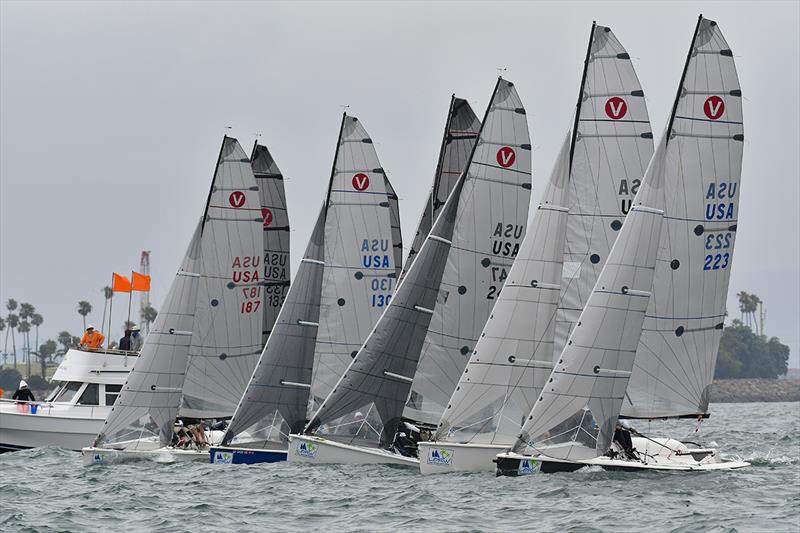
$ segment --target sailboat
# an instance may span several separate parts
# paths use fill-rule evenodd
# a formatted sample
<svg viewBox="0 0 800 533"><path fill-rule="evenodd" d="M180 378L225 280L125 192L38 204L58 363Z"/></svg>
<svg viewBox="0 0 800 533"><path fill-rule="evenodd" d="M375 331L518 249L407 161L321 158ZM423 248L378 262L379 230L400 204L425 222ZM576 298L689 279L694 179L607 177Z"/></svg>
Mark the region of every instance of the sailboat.
<svg viewBox="0 0 800 533"><path fill-rule="evenodd" d="M426 386L433 383L443 392L455 382L505 280L507 270L518 250L526 226L530 189L530 144L525 113L513 83L499 78L465 171L461 174L388 306L344 373L307 424L302 434L291 434L289 460L312 463L387 463L416 466L415 448L407 449L401 443L408 431L417 431L417 423L434 414L436 394ZM418 377L430 402L424 402L420 393L415 397L411 387ZM410 394L413 398L410 409L406 404ZM423 405L432 411L426 413L419 409ZM423 365L425 354L430 360Z"/></svg>
<svg viewBox="0 0 800 533"><path fill-rule="evenodd" d="M193 417L230 417L230 397L242 393L237 389L244 373L250 375L262 342L263 314L261 287L261 262L263 255L263 223L257 185L247 157L237 140L226 136L223 141L211 187L202 217L162 308L136 362L99 434L91 446L82 450L85 464L105 463L128 459L176 460L208 458L207 451L170 449L176 416Z"/></svg>
<svg viewBox="0 0 800 533"><path fill-rule="evenodd" d="M592 25L572 126L564 140L549 181L504 287L434 434L432 441L419 443L421 472L495 471L494 455L511 447L553 367L553 358L559 354L554 348L557 326L568 331L577 321L576 308L582 308L617 235L631 200L631 189L637 190L653 150L652 135L643 93L629 55L609 27ZM567 268L562 267L566 255Z"/></svg>
<svg viewBox="0 0 800 533"><path fill-rule="evenodd" d="M722 325L736 224L737 192L740 178L743 137L740 89L731 52L716 22L699 17L667 128L647 170L645 178L607 263L576 328L510 452L497 454L497 475L518 475L538 472L571 471L592 464L606 469L704 471L747 467L748 463L738 460L724 461L715 449L691 447L677 439L651 438L633 430L625 445L626 428L616 426L621 414L675 416L705 412ZM673 401L668 412L663 387L677 376L683 376L698 387L696 396L684 402ZM648 261L637 261L628 250L647 249ZM620 265L636 265L638 272L629 272ZM688 366L680 370L674 363L677 357Z"/></svg>
<svg viewBox="0 0 800 533"><path fill-rule="evenodd" d="M321 208L294 283L290 288L262 354L225 434L222 445L211 447L211 462L232 464L286 461L288 436L291 431L300 431L306 422L309 403L320 390L324 391L331 374L344 372L352 351L359 346L391 297L401 266L402 243L400 233L398 199L379 161L371 138L357 117L343 116L325 203Z"/></svg>

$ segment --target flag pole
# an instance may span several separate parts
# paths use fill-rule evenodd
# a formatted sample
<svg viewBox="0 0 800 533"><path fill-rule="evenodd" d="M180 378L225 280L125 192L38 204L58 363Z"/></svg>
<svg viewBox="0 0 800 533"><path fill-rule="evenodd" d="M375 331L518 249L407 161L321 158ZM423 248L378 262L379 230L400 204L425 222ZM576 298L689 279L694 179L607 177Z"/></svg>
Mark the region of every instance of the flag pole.
<svg viewBox="0 0 800 533"><path fill-rule="evenodd" d="M128 316L126 326L130 323L131 305L132 300L133 284L133 272L132 270L131 279L131 285L129 293L129 294Z"/></svg>
<svg viewBox="0 0 800 533"><path fill-rule="evenodd" d="M112 272L112 281L111 285L112 289L112 294L110 299L109 310L109 319L108 323L109 327L106 334L106 340L107 342L106 347L106 351L110 350L111 328L112 317L113 307L114 285L114 275Z"/></svg>

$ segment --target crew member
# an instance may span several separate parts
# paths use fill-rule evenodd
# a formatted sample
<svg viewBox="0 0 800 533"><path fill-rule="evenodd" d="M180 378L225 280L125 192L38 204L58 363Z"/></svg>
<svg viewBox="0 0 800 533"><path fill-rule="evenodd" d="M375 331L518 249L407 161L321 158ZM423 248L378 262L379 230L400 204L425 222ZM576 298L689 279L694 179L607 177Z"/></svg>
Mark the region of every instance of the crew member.
<svg viewBox="0 0 800 533"><path fill-rule="evenodd" d="M632 442L631 432L625 423L618 421L615 428L613 440L622 448L625 455L628 459L639 460Z"/></svg>
<svg viewBox="0 0 800 533"><path fill-rule="evenodd" d="M142 346L144 340L140 333L140 328L137 326L133 326L131 331L132 331L130 346L130 350L138 352L141 351Z"/></svg>
<svg viewBox="0 0 800 533"><path fill-rule="evenodd" d="M12 399L19 403L19 404L27 402L34 402L36 401L32 391L28 388L28 384L22 379L19 384L18 390L13 394Z"/></svg>
<svg viewBox="0 0 800 533"><path fill-rule="evenodd" d="M119 350L124 351L131 351L131 344L132 336L131 338L132 330L126 329L124 333L124 336L120 339L119 344Z"/></svg>
<svg viewBox="0 0 800 533"><path fill-rule="evenodd" d="M99 331L96 331L93 325L89 325L86 330L78 346L91 350L95 350L101 348L105 338L103 334Z"/></svg>

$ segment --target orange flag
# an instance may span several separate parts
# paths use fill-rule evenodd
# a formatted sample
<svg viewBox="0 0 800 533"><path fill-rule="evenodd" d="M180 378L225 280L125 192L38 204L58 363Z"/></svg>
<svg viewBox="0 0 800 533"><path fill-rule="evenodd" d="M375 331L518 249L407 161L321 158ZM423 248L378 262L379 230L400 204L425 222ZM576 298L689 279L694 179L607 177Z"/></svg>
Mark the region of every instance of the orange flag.
<svg viewBox="0 0 800 533"><path fill-rule="evenodd" d="M113 272L113 286L112 288L114 292L124 292L131 293L131 284L130 280L126 277Z"/></svg>
<svg viewBox="0 0 800 533"><path fill-rule="evenodd" d="M132 291L150 292L150 285L151 277L148 275L144 275L137 272L132 272Z"/></svg>

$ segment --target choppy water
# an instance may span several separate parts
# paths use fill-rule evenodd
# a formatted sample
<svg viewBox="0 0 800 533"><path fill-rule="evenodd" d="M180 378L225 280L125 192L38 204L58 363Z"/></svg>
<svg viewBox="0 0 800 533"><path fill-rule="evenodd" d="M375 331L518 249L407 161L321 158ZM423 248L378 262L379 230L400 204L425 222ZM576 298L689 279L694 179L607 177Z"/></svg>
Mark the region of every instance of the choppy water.
<svg viewBox="0 0 800 533"><path fill-rule="evenodd" d="M477 531L484 530L589 531L800 531L800 403L726 404L713 406L714 415L702 425L705 442L715 442L730 455L737 455L753 463L751 468L728 472L684 473L628 473L593 471L511 478L480 474L426 476L397 466L330 466L308 467L286 463L249 466L135 463L120 465L84 467L77 453L56 449L41 449L0 455L0 531L250 531L315 529L377 531ZM651 426L651 433L683 437L695 431L692 420Z"/></svg>

